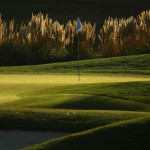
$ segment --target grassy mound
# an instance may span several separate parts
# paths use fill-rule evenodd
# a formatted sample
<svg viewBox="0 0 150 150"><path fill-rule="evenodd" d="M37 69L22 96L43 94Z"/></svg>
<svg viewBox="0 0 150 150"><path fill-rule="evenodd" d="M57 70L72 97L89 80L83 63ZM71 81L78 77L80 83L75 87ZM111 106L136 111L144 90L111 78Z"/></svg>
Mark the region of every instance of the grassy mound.
<svg viewBox="0 0 150 150"><path fill-rule="evenodd" d="M118 122L123 120L127 120L135 118L137 118L149 115L149 112L139 112L127 111L97 110L77 110L69 109L71 110L59 109L43 109L31 108L33 109L27 108L20 108L22 109L16 108L1 108L0 111L0 115L1 119L0 128L3 129L13 129L34 130L44 130L64 132L77 132L94 128L100 126L109 125L107 124Z"/></svg>
<svg viewBox="0 0 150 150"><path fill-rule="evenodd" d="M80 150L85 149L90 150L94 148L96 150L102 149L105 150L111 149L120 150L120 149L125 150L146 150L150 148L149 144L150 134L150 118L146 116L146 118L135 119L133 120L125 121L118 123L116 123L93 129L75 134L61 138L48 142L28 148L25 150L30 150L30 149L34 150L38 149L39 150L47 150L45 149L58 150L64 149L67 150L76 150L76 149Z"/></svg>
<svg viewBox="0 0 150 150"><path fill-rule="evenodd" d="M11 93L18 90L18 93L13 93L12 98L9 102L1 102L1 107L26 108L43 108L64 109L68 109L101 110L118 110L141 111L150 111L150 101L149 94L150 82L128 82L126 83L117 83L95 84L86 84L70 85L60 85L62 86L54 85L39 85L21 86L22 92L17 89L19 85L6 86L6 84L1 92L4 96L7 91ZM17 97L16 101L13 97Z"/></svg>
<svg viewBox="0 0 150 150"><path fill-rule="evenodd" d="M101 149L106 150L110 149L121 150L119 149L145 150L149 149L148 142L150 138L149 135L150 118L149 120L150 102L149 93L150 89L149 72L150 55L140 55L136 56L120 57L112 58L87 60L81 61L82 79L85 77L89 82L72 82L77 76L69 74L75 74L76 70L77 62L72 62L49 64L35 66L9 67L0 67L0 119L1 117L0 129L48 130L73 133L78 132L69 136L50 141L46 143L29 148L30 149L50 149L58 150L62 148L66 150L81 149ZM56 74L61 74L65 72L67 75L53 75ZM106 75L102 75L99 73L109 73ZM115 75L110 73L118 73ZM142 74L138 76L136 73ZM122 75L119 73L125 73Z"/></svg>
<svg viewBox="0 0 150 150"><path fill-rule="evenodd" d="M84 60L80 61L81 74L82 73L120 73L141 74L145 74L149 75L150 73L150 65L149 67L150 61L150 54L146 54L144 55L140 55L126 56L110 58L93 59L89 60ZM56 73L71 74L77 74L78 62L74 61L71 62L57 63L41 65L29 66L24 66L4 67L0 67L0 73L24 73L22 74L28 73L43 74L52 73L52 74Z"/></svg>

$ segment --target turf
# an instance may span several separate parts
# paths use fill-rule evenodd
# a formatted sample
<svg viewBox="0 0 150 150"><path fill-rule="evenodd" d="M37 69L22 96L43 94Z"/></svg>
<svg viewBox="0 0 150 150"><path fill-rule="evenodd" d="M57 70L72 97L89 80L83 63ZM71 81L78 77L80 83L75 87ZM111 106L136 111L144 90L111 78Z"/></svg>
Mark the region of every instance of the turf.
<svg viewBox="0 0 150 150"><path fill-rule="evenodd" d="M149 63L150 61L148 53L147 55L127 56L123 57L95 59L81 61L81 82L78 82L78 77L75 75L77 62L71 62L50 64L31 66L0 67L0 129L42 130L76 133L69 136L57 139L28 149L51 149L58 150L63 148L64 150L83 149L105 149L129 149L135 150L142 149L148 149L149 132L150 100L149 96L150 92ZM71 145L77 145L72 148ZM78 145L82 146L79 149ZM134 144L138 142L137 146Z"/></svg>
<svg viewBox="0 0 150 150"><path fill-rule="evenodd" d="M150 148L149 144L150 134L150 119L149 117L145 117L143 118L130 120L112 124L101 127L96 128L82 132L68 136L54 140L38 145L34 146L30 148L26 148L26 150L45 150L49 149L54 150L76 150L76 149L80 150L85 149L89 150L93 149L97 150L101 149L106 150L111 149L120 150L142 150L146 150Z"/></svg>
<svg viewBox="0 0 150 150"><path fill-rule="evenodd" d="M71 133L74 132L79 132L84 130L91 129L95 127L102 126L112 123L118 122L123 120L127 120L135 118L137 118L149 115L149 113L147 112L141 112L121 111L115 111L95 110L77 110L69 109L71 110L59 109L43 109L31 108L33 109L27 108L0 108L0 119L1 117L0 129L13 129L34 130L39 130L44 131L42 130L65 132Z"/></svg>
<svg viewBox="0 0 150 150"><path fill-rule="evenodd" d="M120 150L146 150L150 149L149 143L150 137L150 125L149 106L150 100L149 96L150 86L149 78L150 72L150 55L138 55L133 56L85 60L80 62L82 75L80 84L79 85L76 76L71 76L69 80L67 76L58 76L58 74L73 75L77 75L77 62L70 62L30 66L0 67L0 129L48 130L64 132L79 132L68 136L26 149L36 149L67 150L80 149L85 150L98 149L106 150L111 149ZM61 24L65 24L68 20L72 20L80 17L81 21L86 20L97 24L97 35L105 20L108 16L115 17L128 17L132 15L136 17L141 12L149 8L149 2L145 0L120 1L116 0L78 0L74 1L66 0L59 0L55 1L49 0L0 0L0 9L2 14L2 18L8 22L15 17L15 23L28 22L31 17L31 13L39 13L40 11L45 14L48 13L51 18L58 20Z"/></svg>
<svg viewBox="0 0 150 150"><path fill-rule="evenodd" d="M128 76L114 75L110 74L104 75L83 75L79 78L81 79L79 83L78 75L32 75L14 74L2 74L4 75L0 75L0 84L11 84L15 85L20 84L36 84L47 85L51 84L60 85L74 85L81 84L98 83L111 83L115 82L117 83L122 82L126 82L143 81L150 81L150 78L147 76L141 75L143 76L132 76L134 75Z"/></svg>
<svg viewBox="0 0 150 150"><path fill-rule="evenodd" d="M112 73L128 74L132 74L136 75L138 74L149 75L150 73L150 54L145 54L143 55L137 55L127 56L108 58L102 58L96 59L84 60L80 61L80 63L81 73L87 75L87 73L89 74ZM0 73L3 74L11 73L34 74L77 74L78 64L78 62L77 61L73 61L71 62L57 63L41 65L29 66L22 66L0 67Z"/></svg>
<svg viewBox="0 0 150 150"><path fill-rule="evenodd" d="M149 96L150 82L127 82L123 83L119 83L91 84L86 84L68 85L63 85L59 86L53 85L34 85L30 86L24 85L24 88L21 93L19 90L16 96L14 92L12 95L12 100L4 103L3 99L7 99L4 97L1 101L1 107L5 107L32 108L43 108L66 109L76 109L99 110L115 110L146 111L150 111L150 100ZM15 87L18 87L18 85L6 86L6 84L3 88L2 92L6 93L6 90L12 92L14 91ZM14 96L18 97L15 101ZM29 91L25 91L27 87ZM16 91L17 93L17 88Z"/></svg>

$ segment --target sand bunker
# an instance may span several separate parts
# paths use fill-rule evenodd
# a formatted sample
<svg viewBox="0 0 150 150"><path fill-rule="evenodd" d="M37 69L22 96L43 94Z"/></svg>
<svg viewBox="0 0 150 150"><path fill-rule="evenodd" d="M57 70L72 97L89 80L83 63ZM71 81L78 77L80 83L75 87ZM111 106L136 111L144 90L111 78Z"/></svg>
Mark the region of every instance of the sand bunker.
<svg viewBox="0 0 150 150"><path fill-rule="evenodd" d="M65 133L49 132L30 131L26 131L14 130L4 130L0 131L0 149L3 150L18 150L26 147L36 145L34 144L39 144L46 141L60 137L67 135L69 134Z"/></svg>

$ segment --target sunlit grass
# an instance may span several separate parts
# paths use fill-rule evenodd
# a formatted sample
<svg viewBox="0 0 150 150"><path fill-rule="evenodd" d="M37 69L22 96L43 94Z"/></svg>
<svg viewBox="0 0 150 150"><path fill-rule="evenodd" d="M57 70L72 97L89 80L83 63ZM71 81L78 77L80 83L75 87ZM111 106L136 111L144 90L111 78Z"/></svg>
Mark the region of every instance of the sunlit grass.
<svg viewBox="0 0 150 150"><path fill-rule="evenodd" d="M0 126L1 129L48 130L66 132L73 132L84 131L86 137L87 133L86 130L111 124L112 123L119 123L120 121L133 119L149 115L150 107L149 88L150 90L150 79L149 75L143 75L144 69L146 67L149 72L149 55L141 55L143 56L121 57L111 59L91 60L81 61L81 80L79 83L76 67L76 62L61 63L42 65L35 66L9 67L4 67L0 68L0 72L5 74L0 74L0 117L1 121ZM100 73L102 68L107 74ZM137 71L142 74L133 74ZM140 65L137 61L144 62ZM132 74L125 72L130 70ZM93 139L93 134L90 130L91 136ZM43 144L40 148L46 148ZM112 136L108 134L107 139ZM119 74L121 70L123 74ZM145 121L143 125L147 125ZM100 137L98 133L96 137ZM77 141L77 145L81 143ZM88 67L91 66L91 71ZM117 74L112 74L116 71ZM70 137L66 140L69 141ZM78 133L78 134L80 138L80 133ZM56 145L59 144L59 140Z"/></svg>
<svg viewBox="0 0 150 150"><path fill-rule="evenodd" d="M2 89L1 94L3 96L0 100L1 104L0 107L27 108L43 108L64 109L80 109L89 110L87 109L94 110L119 110L146 111L150 111L150 107L149 90L150 85L149 82L128 82L120 83L114 82L116 83L106 83L72 84L34 84L7 84L3 87L0 83ZM8 99L7 98L12 95L12 100L4 102L4 99ZM10 94L7 97L7 92ZM16 96L16 99L13 98Z"/></svg>
<svg viewBox="0 0 150 150"><path fill-rule="evenodd" d="M0 75L0 84L69 84L94 83L102 83L119 82L123 82L140 81L150 81L150 78L146 77L142 77L124 76L106 75L108 76L100 75L94 76L90 75L86 76L87 75L83 75L82 74L81 79L79 83L78 76L79 75L26 75L10 74L6 74L4 75Z"/></svg>

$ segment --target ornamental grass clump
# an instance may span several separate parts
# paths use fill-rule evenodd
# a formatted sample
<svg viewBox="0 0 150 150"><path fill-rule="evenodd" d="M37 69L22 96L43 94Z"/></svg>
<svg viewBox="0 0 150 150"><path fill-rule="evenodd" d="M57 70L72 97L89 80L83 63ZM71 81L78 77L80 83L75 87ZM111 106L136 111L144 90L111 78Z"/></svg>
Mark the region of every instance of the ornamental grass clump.
<svg viewBox="0 0 150 150"><path fill-rule="evenodd" d="M34 45L44 43L48 43L52 45L54 47L58 47L62 49L65 48L65 30L63 25L60 25L58 21L54 21L53 23L52 19L49 19L47 14L45 18L44 19L44 15L40 13L37 15L33 15L32 13L32 18L30 22L29 22L27 27L25 28L23 28L27 31L23 33L26 33L26 38L28 43Z"/></svg>
<svg viewBox="0 0 150 150"><path fill-rule="evenodd" d="M1 14L0 17L0 51L1 55L0 58L4 59L6 56L9 60L9 62L15 62L11 60L15 60L19 59L15 57L21 55L21 57L27 58L27 62L29 62L29 64L48 63L48 62L61 61L68 60L70 57L72 61L76 59L77 51L77 44L78 36L76 32L77 23L78 22L74 20L73 22L69 21L66 25L62 25L57 21L53 21L50 17L49 19L48 15L45 16L41 13L40 13L36 15L32 14L32 17L26 26L23 22L20 26L16 25L15 24L15 19L11 20L8 27L6 23L1 19ZM84 29L79 33L80 39L80 52L84 55L89 55L94 51L95 37L96 39L95 31L96 25L93 26L89 23L84 22L83 25ZM18 63L21 63L20 60L20 57ZM21 50L18 49L20 48ZM8 64L10 63L5 63Z"/></svg>
<svg viewBox="0 0 150 150"><path fill-rule="evenodd" d="M89 21L87 24L86 20L83 24L83 31L82 29L79 33L79 38L80 52L83 54L90 55L94 50L95 41L96 35L95 33L96 25L95 23L93 27ZM77 54L78 44L78 34L76 32L77 25L77 21L74 20L73 22L69 21L66 25L65 29L66 31L66 47L70 49L73 49L76 54Z"/></svg>
<svg viewBox="0 0 150 150"><path fill-rule="evenodd" d="M7 31L8 31L6 22L2 21L1 14L0 15L0 46L4 43L8 42L7 41Z"/></svg>
<svg viewBox="0 0 150 150"><path fill-rule="evenodd" d="M103 55L104 56L108 57L110 56L114 56L130 54L137 52L138 54L138 50L142 50L149 49L150 47L150 9L149 11L145 11L140 14L142 15L138 15L137 18L131 17L127 19L123 19L123 18L118 20L117 18L114 19L109 17L108 20L105 20L104 24L101 30L100 31L99 37L100 43L100 49Z"/></svg>
<svg viewBox="0 0 150 150"><path fill-rule="evenodd" d="M15 20L13 18L8 25L2 19L0 13L0 65L15 65L36 64L54 62L61 61L76 60L78 52L78 33L79 35L80 58L89 58L89 56L92 56L96 47L95 43L96 39L96 24L93 25L89 22L83 22L83 30L76 32L77 24L77 20L69 21L65 24L61 25L57 20L55 21L48 17L48 15L45 16L41 13L36 15L32 14L31 20L27 24L21 23L20 26L15 24ZM98 37L100 42L99 48L102 56L105 57L111 57L120 55L124 55L142 53L149 53L150 45L150 10L148 11L144 11L139 15L135 18L131 16L127 19L124 18L120 19L114 19L110 17L105 21L103 26Z"/></svg>

